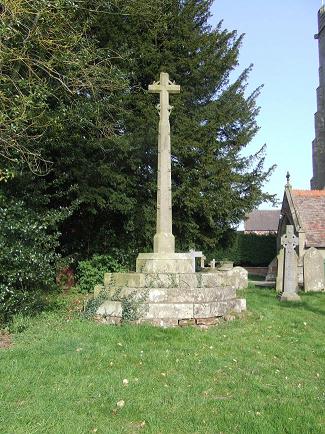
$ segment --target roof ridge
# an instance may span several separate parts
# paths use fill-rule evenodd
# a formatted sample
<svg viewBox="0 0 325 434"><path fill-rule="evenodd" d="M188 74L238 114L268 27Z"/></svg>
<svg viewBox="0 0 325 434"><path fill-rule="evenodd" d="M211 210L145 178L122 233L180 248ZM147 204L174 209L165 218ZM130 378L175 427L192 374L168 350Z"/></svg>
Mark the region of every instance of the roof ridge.
<svg viewBox="0 0 325 434"><path fill-rule="evenodd" d="M294 195L301 196L325 196L325 189L321 190L308 190L295 189L291 190Z"/></svg>

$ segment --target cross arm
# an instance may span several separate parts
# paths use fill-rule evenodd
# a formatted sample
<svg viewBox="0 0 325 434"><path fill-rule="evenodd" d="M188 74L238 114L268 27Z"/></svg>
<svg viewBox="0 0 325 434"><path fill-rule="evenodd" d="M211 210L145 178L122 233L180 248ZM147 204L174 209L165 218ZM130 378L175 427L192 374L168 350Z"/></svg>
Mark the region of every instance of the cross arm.
<svg viewBox="0 0 325 434"><path fill-rule="evenodd" d="M173 94L181 93L180 92L180 85L177 85L173 83L169 82L167 86L156 83L156 82L148 86L148 89L149 93L159 93L165 90L170 93Z"/></svg>

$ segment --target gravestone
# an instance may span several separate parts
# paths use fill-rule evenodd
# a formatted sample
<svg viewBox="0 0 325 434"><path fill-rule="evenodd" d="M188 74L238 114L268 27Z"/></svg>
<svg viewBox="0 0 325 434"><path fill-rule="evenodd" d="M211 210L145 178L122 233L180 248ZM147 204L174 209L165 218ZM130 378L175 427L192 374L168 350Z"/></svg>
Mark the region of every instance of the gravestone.
<svg viewBox="0 0 325 434"><path fill-rule="evenodd" d="M285 248L281 247L279 252L277 256L277 266L276 285L276 292L281 293L283 290L283 282L284 262L284 249Z"/></svg>
<svg viewBox="0 0 325 434"><path fill-rule="evenodd" d="M281 238L281 243L285 250L284 261L283 286L283 291L280 300L283 301L300 301L300 298L298 294L298 258L296 253L295 248L298 244L298 239L294 233L294 227L291 225L287 225L286 229L286 233Z"/></svg>
<svg viewBox="0 0 325 434"><path fill-rule="evenodd" d="M321 291L325 289L324 266L324 260L322 256L316 248L312 247L304 254L303 262L304 260L304 289L306 292L315 291Z"/></svg>
<svg viewBox="0 0 325 434"><path fill-rule="evenodd" d="M268 267L268 271L265 280L268 281L274 281L276 280L278 264L278 260L276 256L271 262Z"/></svg>

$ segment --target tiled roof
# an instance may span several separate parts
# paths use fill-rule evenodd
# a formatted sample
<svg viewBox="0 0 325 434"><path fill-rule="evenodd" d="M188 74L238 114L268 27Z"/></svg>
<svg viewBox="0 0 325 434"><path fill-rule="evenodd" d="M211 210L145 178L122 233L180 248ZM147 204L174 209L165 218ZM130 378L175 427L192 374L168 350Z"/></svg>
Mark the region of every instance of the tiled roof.
<svg viewBox="0 0 325 434"><path fill-rule="evenodd" d="M325 190L292 190L295 196L312 197L325 197Z"/></svg>
<svg viewBox="0 0 325 434"><path fill-rule="evenodd" d="M244 227L245 231L268 231L277 232L278 226L280 215L280 210L255 210L247 215L247 219L244 223Z"/></svg>
<svg viewBox="0 0 325 434"><path fill-rule="evenodd" d="M294 205L300 217L303 229L305 230L306 236L306 247L325 247L325 190L291 190Z"/></svg>

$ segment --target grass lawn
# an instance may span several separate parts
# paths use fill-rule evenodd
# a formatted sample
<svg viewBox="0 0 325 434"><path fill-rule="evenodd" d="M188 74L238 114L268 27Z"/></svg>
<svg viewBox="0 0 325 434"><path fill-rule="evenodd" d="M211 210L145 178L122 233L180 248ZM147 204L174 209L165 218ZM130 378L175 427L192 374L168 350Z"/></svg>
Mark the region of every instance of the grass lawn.
<svg viewBox="0 0 325 434"><path fill-rule="evenodd" d="M222 433L226 434L239 433L256 434L279 433L325 433L325 294L302 295L302 304L279 304L272 289L250 289L245 291L249 311L244 318L204 330L196 328L162 329L145 326L107 326L76 318L68 319L64 313L46 313L32 320L26 330L14 336L11 349L0 349L0 434L20 434L137 433ZM120 409L116 403L122 399L125 405ZM128 379L128 384L123 386L123 379Z"/></svg>

